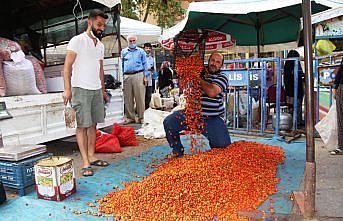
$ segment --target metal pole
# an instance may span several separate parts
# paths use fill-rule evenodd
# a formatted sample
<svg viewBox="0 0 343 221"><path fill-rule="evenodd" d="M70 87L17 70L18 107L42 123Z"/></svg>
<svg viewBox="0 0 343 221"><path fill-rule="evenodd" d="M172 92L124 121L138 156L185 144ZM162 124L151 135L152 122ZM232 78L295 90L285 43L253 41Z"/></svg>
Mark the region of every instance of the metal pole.
<svg viewBox="0 0 343 221"><path fill-rule="evenodd" d="M42 17L41 21L42 37L43 50L44 56L44 64L47 65L47 53L46 49L47 45L46 42L45 29L44 24L44 20Z"/></svg>
<svg viewBox="0 0 343 221"><path fill-rule="evenodd" d="M118 44L118 54L120 55L122 48L121 42L120 25L121 20L120 15L121 8L120 4L118 4L115 6L114 13L114 17L116 17L116 19L113 19L114 23L114 27L116 27L116 33Z"/></svg>
<svg viewBox="0 0 343 221"><path fill-rule="evenodd" d="M261 45L260 38L260 32L261 26L259 16L259 14L257 14L257 21L256 25L257 39L257 54L259 59L260 55L260 43ZM260 67L260 65L257 66Z"/></svg>
<svg viewBox="0 0 343 221"><path fill-rule="evenodd" d="M294 77L294 94L293 111L293 131L297 130L297 126L298 120L297 121L298 115L297 108L303 108L301 107L297 107L298 101L298 79L299 74L298 72L299 68L298 65L300 65L299 59L294 59L296 60L293 60L295 65L294 66L294 71L293 69ZM302 81L299 86L301 87L303 86ZM302 119L302 116L300 116L300 119Z"/></svg>
<svg viewBox="0 0 343 221"><path fill-rule="evenodd" d="M280 107L281 89L281 80L282 76L281 75L281 59L279 58L277 58L276 65L276 86L276 118L275 129L275 133L274 137L278 139L279 137L280 119Z"/></svg>
<svg viewBox="0 0 343 221"><path fill-rule="evenodd" d="M304 27L304 38L305 60L305 88L306 106L305 110L306 116L306 164L304 184L304 217L310 219L314 218L315 208L315 195L316 173L315 154L314 131L314 98L313 94L314 84L313 78L312 37L311 14L311 0L302 0L302 8Z"/></svg>
<svg viewBox="0 0 343 221"><path fill-rule="evenodd" d="M79 33L78 19L76 17L74 21L75 23L75 32L77 36Z"/></svg>

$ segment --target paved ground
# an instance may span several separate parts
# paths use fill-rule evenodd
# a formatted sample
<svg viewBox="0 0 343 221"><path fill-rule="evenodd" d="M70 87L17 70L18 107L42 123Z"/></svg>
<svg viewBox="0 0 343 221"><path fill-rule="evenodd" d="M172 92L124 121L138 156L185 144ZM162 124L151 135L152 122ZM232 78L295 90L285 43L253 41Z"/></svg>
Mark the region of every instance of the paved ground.
<svg viewBox="0 0 343 221"><path fill-rule="evenodd" d="M328 153L329 149L324 146L320 139L316 139L316 159L317 165L316 200L316 209L318 217L336 217L341 219L339 220L343 220L343 155L336 156L332 156Z"/></svg>
<svg viewBox="0 0 343 221"><path fill-rule="evenodd" d="M316 220L343 220L343 156L331 156L328 152L329 149L324 146L320 139L316 139L316 161L317 165L316 200ZM75 163L77 177L81 176L80 171L82 164L81 157L76 144L75 137L70 138L47 143L48 150L55 155L61 155L73 158ZM154 146L167 143L165 139L147 140L142 137L138 136L138 140L139 146L135 147L124 147L122 153L116 154L99 154L99 158L109 161L110 163L132 156L136 155L146 150L152 146ZM295 220L303 220L295 206L294 214L288 219ZM9 197L11 198L16 196L13 191L9 191ZM139 125L131 125L138 129ZM285 220L283 219L272 219L275 220ZM106 131L110 130L108 127ZM300 190L302 190L302 184Z"/></svg>
<svg viewBox="0 0 343 221"><path fill-rule="evenodd" d="M81 156L77 146L76 140L74 136L69 138L62 140L55 141L47 143L48 151L52 153L56 156L66 156L71 158L74 160L76 176L78 178L82 176L81 174L82 162ZM138 146L126 147L122 147L123 153L106 154L98 153L97 156L99 159L109 161L107 162L112 163L128 157L137 155L142 152L153 146L155 146L167 143L166 139L160 139L148 140L141 136L137 136ZM111 128L106 128L102 130L110 134ZM131 125L136 129L140 128L140 125L136 124ZM98 167L93 167L96 170L101 169Z"/></svg>

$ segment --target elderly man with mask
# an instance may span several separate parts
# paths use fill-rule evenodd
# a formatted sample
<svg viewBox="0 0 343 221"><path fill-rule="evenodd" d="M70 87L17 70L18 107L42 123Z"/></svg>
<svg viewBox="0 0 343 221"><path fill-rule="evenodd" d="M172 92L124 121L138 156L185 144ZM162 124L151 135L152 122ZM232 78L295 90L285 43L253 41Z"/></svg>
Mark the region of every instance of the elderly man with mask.
<svg viewBox="0 0 343 221"><path fill-rule="evenodd" d="M137 37L133 35L129 35L127 38L128 42L128 47L122 50L121 54L123 75L124 81L123 80L124 102L124 108L126 120L126 124L132 123L136 121L136 123L143 123L144 114L145 108L145 92L148 81L147 77L149 74L147 67L146 56L146 52L142 49L136 46ZM137 111L137 115L136 117L135 106Z"/></svg>
<svg viewBox="0 0 343 221"><path fill-rule="evenodd" d="M226 148L231 142L227 127L223 119L225 109L224 104L224 93L228 86L228 77L220 71L223 64L224 58L222 54L214 53L209 57L208 67L205 67L203 71L199 74L201 77L200 83L202 91L201 103L202 105L202 116L205 124L202 133L209 141L210 148ZM172 149L172 153L167 157L181 157L184 153L184 148L180 139L180 132L187 129L185 115L183 111L177 111L166 117L163 123L168 143Z"/></svg>

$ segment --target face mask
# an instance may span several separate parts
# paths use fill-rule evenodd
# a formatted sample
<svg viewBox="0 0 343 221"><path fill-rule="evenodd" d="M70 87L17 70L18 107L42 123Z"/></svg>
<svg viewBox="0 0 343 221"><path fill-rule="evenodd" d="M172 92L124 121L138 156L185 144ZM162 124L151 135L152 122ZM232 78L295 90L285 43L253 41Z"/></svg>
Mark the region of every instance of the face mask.
<svg viewBox="0 0 343 221"><path fill-rule="evenodd" d="M99 34L96 29L92 26L91 33L91 35L95 38L99 38L97 39L101 40L103 36L103 32L102 30Z"/></svg>
<svg viewBox="0 0 343 221"><path fill-rule="evenodd" d="M136 48L136 44L130 44L127 46L131 49L135 49Z"/></svg>

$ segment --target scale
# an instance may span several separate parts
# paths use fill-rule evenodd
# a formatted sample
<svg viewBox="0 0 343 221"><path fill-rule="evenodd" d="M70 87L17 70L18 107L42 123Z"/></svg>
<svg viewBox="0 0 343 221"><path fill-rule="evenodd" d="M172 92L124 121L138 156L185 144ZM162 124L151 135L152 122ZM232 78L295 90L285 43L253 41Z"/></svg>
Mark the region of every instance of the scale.
<svg viewBox="0 0 343 221"><path fill-rule="evenodd" d="M30 144L24 145L26 144L22 144L18 145L6 145L5 147L1 148L0 149L0 160L13 161L18 161L34 156L38 155L47 151L46 145L38 145Z"/></svg>
<svg viewBox="0 0 343 221"><path fill-rule="evenodd" d="M0 102L0 120L4 120L7 119L12 118L11 114L7 111L5 102Z"/></svg>

